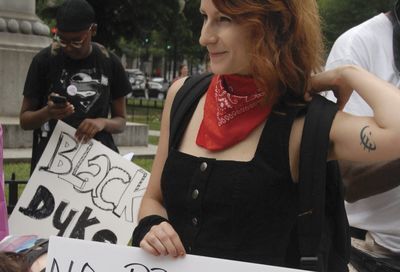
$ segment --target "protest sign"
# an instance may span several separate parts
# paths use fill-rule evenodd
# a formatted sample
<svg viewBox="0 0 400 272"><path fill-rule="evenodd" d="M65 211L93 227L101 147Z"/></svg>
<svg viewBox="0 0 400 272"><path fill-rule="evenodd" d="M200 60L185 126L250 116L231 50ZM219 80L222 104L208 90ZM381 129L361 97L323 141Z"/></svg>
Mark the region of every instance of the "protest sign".
<svg viewBox="0 0 400 272"><path fill-rule="evenodd" d="M115 245L56 237L50 238L46 272L102 272L129 272L133 271L142 272L158 271L167 272L218 272L222 271L237 272L249 271L254 272L306 272L303 270L299 270L235 261L191 255L187 255L182 258L173 258L169 256L154 256L147 253L143 250L139 248Z"/></svg>
<svg viewBox="0 0 400 272"><path fill-rule="evenodd" d="M97 241L105 241L110 243L127 244L134 228L137 224L136 220L140 202L148 182L149 173L93 139L86 144L78 143L74 136L76 130L59 120L48 144L12 214L9 221L11 233L16 235L21 234L34 234L44 238L53 235Z"/></svg>

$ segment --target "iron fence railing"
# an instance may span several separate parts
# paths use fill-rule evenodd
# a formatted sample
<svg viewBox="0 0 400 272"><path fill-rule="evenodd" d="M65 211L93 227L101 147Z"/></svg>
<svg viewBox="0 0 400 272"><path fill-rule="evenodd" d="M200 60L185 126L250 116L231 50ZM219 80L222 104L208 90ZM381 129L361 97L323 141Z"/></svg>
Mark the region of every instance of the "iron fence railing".
<svg viewBox="0 0 400 272"><path fill-rule="evenodd" d="M127 113L133 120L138 121L146 121L146 123L149 123L154 117L159 118L160 118L162 111L164 106L165 100L153 99L146 99L142 98L144 99L127 99ZM141 118L143 119L136 119L138 118L142 117Z"/></svg>
<svg viewBox="0 0 400 272"><path fill-rule="evenodd" d="M20 185L26 185L28 181L26 180L16 180L16 176L14 172L11 175L11 179L9 180L5 180L5 184L6 196L8 191L8 199L7 208L8 214L11 214L17 203L19 195L19 189Z"/></svg>

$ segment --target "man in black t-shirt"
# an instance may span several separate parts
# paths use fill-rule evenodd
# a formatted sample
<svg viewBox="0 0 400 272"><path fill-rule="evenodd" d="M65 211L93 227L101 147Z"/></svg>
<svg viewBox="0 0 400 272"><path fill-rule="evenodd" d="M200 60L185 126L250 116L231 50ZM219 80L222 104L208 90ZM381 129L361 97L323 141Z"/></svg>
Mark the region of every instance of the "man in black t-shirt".
<svg viewBox="0 0 400 272"><path fill-rule="evenodd" d="M77 129L75 136L78 141L86 142L94 137L105 145L118 152L111 134L120 133L125 129L126 117L125 95L131 91L131 87L118 57L97 43L91 41L96 32L95 16L93 8L84 0L66 0L58 9L56 18L57 24L57 33L53 43L48 47L40 51L33 59L28 72L23 93L24 96L20 114L20 123L22 128L26 130L34 129L34 140L32 153L31 172L33 171L45 147L58 119L62 120ZM66 102L55 103L50 97L53 95L66 97ZM111 111L111 118L107 117Z"/></svg>

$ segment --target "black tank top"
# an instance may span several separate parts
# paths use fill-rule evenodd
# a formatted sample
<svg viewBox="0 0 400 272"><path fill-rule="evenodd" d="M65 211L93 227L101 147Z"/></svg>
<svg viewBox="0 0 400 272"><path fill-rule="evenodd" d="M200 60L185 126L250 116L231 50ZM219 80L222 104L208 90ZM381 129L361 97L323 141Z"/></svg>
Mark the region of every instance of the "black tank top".
<svg viewBox="0 0 400 272"><path fill-rule="evenodd" d="M192 156L178 151L176 146L172 146L164 167L161 182L163 197L169 220L179 235L188 253L198 255L275 265L294 267L298 266L297 234L295 228L297 213L298 198L297 185L292 181L289 163L289 138L293 121L300 108L293 107L282 112L272 112L263 130L253 159L247 162L212 159ZM183 130L187 127L190 117L182 124Z"/></svg>

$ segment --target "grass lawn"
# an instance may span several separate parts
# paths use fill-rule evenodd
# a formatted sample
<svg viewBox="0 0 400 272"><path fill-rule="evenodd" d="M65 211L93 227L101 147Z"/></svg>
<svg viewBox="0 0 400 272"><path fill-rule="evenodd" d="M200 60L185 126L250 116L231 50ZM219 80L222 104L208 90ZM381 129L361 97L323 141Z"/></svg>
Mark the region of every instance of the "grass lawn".
<svg viewBox="0 0 400 272"><path fill-rule="evenodd" d="M148 141L148 143L154 145L158 145L159 137L157 136L149 136Z"/></svg>
<svg viewBox="0 0 400 272"><path fill-rule="evenodd" d="M5 180L11 180L12 173L15 173L15 180L27 181L29 179L30 169L30 164L28 163L7 163L5 164L4 165L4 176ZM20 184L19 186L18 184L18 197L21 195L25 187L25 185L24 184ZM6 200L8 204L9 195L8 194L9 190L8 185L6 185L5 189Z"/></svg>
<svg viewBox="0 0 400 272"><path fill-rule="evenodd" d="M144 159L136 158L138 159L133 159L133 162L149 172L151 172L153 161L153 159Z"/></svg>
<svg viewBox="0 0 400 272"><path fill-rule="evenodd" d="M149 130L160 130L160 121L163 108L164 104L164 100L150 100L134 98L128 98L127 103L127 107L128 121L139 123L144 123L149 125Z"/></svg>
<svg viewBox="0 0 400 272"><path fill-rule="evenodd" d="M28 163L7 163L5 164L4 165L4 170L5 180L11 180L11 177L12 173L15 173L15 179L18 180L28 180L29 176L30 168L30 164Z"/></svg>

